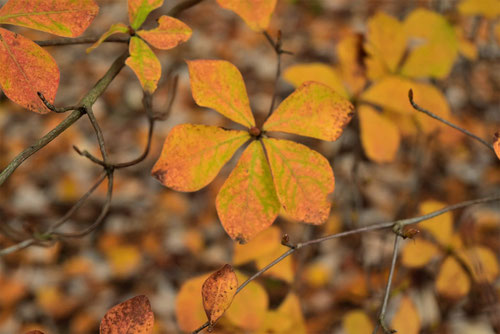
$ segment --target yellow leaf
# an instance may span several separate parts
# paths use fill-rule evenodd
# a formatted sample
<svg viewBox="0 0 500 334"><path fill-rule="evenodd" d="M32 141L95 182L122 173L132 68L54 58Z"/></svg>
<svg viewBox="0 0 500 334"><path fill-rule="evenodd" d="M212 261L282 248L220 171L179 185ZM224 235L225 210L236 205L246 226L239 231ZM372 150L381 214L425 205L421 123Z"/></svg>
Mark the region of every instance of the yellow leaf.
<svg viewBox="0 0 500 334"><path fill-rule="evenodd" d="M119 246L111 247L106 253L108 261L109 261L113 272L115 276L122 277L126 277L131 275L138 270L142 260L142 257L138 247L131 245L117 245Z"/></svg>
<svg viewBox="0 0 500 334"><path fill-rule="evenodd" d="M365 67L361 60L363 58L364 53L362 49L363 37L359 34L348 34L340 40L337 46L337 52L340 64L340 72L348 92L353 96L357 96L364 88L366 84Z"/></svg>
<svg viewBox="0 0 500 334"><path fill-rule="evenodd" d="M450 245L452 239L453 231L453 216L451 212L447 212L434 218L423 221L418 224L419 227L428 231L442 246L446 246ZM420 213L423 215L428 214L434 211L441 209L446 206L446 204L438 201L429 200L424 202L420 205Z"/></svg>
<svg viewBox="0 0 500 334"><path fill-rule="evenodd" d="M165 50L170 49L187 40L191 37L192 31L188 26L181 21L171 17L163 15L158 20L158 27L151 30L141 30L137 31L137 35L138 35L156 48Z"/></svg>
<svg viewBox="0 0 500 334"><path fill-rule="evenodd" d="M465 37L463 31L458 25L455 29L456 36L458 41L458 45L459 51L463 56L469 60L473 61L477 59L478 55L478 51L476 45Z"/></svg>
<svg viewBox="0 0 500 334"><path fill-rule="evenodd" d="M281 239L281 230L277 227L273 226L261 232L254 238L249 242L245 244L234 244L233 265L239 265L258 259L258 258L274 252L280 245Z"/></svg>
<svg viewBox="0 0 500 334"><path fill-rule="evenodd" d="M106 40L109 36L119 33L129 33L129 27L124 24L120 23L116 23L118 24L112 24L110 28L103 34L101 36L98 41L96 41L93 45L86 49L86 53L90 53Z"/></svg>
<svg viewBox="0 0 500 334"><path fill-rule="evenodd" d="M379 163L383 163L392 162L394 159L398 150L400 142L400 136L398 128L390 119L379 113L373 108L367 105L361 105L358 110L360 124L361 140L366 155L372 160Z"/></svg>
<svg viewBox="0 0 500 334"><path fill-rule="evenodd" d="M488 248L481 246L477 246L468 249L465 251L460 252L461 257L470 269L474 276L475 281L482 283L493 283L498 276L499 272L499 265L497 260L497 256Z"/></svg>
<svg viewBox="0 0 500 334"><path fill-rule="evenodd" d="M210 274L203 275L192 278L183 283L176 298L175 309L177 322L181 330L187 332L192 332L208 320L205 312L201 296L202 285Z"/></svg>
<svg viewBox="0 0 500 334"><path fill-rule="evenodd" d="M278 131L316 138L324 140L333 141L339 138L344 128L349 122L353 114L353 107L351 103L327 86L316 82L306 82L283 101L268 119L263 126L263 131Z"/></svg>
<svg viewBox="0 0 500 334"><path fill-rule="evenodd" d="M361 310L355 310L349 312L345 314L342 320L342 326L344 330L347 334L368 334L372 333L373 329L373 323L365 312Z"/></svg>
<svg viewBox="0 0 500 334"><path fill-rule="evenodd" d="M211 326L221 317L231 304L235 295L238 284L237 278L235 273L233 270L231 265L227 264L220 269L209 276L202 285L202 291L203 305Z"/></svg>
<svg viewBox="0 0 500 334"><path fill-rule="evenodd" d="M331 270L324 264L320 262L315 262L307 265L304 271L304 278L308 285L314 288L320 288L326 286L330 282L331 278Z"/></svg>
<svg viewBox="0 0 500 334"><path fill-rule="evenodd" d="M276 5L277 0L247 0L243 1L239 0L217 0L220 6L233 11L241 17L252 30L257 31L267 30L273 12Z"/></svg>
<svg viewBox="0 0 500 334"><path fill-rule="evenodd" d="M146 43L138 37L133 36L130 41L129 49L130 57L127 58L126 63L134 72L138 78L144 90L152 94L156 90L158 82L161 76L161 65L157 57Z"/></svg>
<svg viewBox="0 0 500 334"><path fill-rule="evenodd" d="M443 263L441 267L438 275L436 279L436 288L439 294L452 299L458 299L468 294L470 287L470 281L466 273L457 261L452 257L448 256Z"/></svg>
<svg viewBox="0 0 500 334"><path fill-rule="evenodd" d="M173 128L166 139L159 159L153 167L152 171L152 175L158 179L164 185L179 191L195 191L204 187L214 179L225 163L229 160L239 147L245 143L250 137L249 132L230 130L226 130L218 127L201 125L183 124Z"/></svg>
<svg viewBox="0 0 500 334"><path fill-rule="evenodd" d="M293 282L295 275L292 256L288 256L277 264L265 272L264 275L271 276L276 278L281 279L289 283ZM258 270L262 269L289 249L288 247L282 245L279 241L276 248L271 252L260 257L256 259L256 263Z"/></svg>
<svg viewBox="0 0 500 334"><path fill-rule="evenodd" d="M407 267L414 268L418 268L422 267L426 265L434 258L440 255L439 248L433 244L425 240L418 238L413 240L409 240L405 245L402 251L402 255L401 260L403 265Z"/></svg>
<svg viewBox="0 0 500 334"><path fill-rule="evenodd" d="M500 0L464 0L458 5L458 9L462 14L471 15L480 15L484 16L489 19L492 19L500 15Z"/></svg>
<svg viewBox="0 0 500 334"><path fill-rule="evenodd" d="M419 334L421 326L420 319L419 315L414 304L408 296L404 296L400 303L396 313L392 319L391 328L395 330L399 333L412 334Z"/></svg>

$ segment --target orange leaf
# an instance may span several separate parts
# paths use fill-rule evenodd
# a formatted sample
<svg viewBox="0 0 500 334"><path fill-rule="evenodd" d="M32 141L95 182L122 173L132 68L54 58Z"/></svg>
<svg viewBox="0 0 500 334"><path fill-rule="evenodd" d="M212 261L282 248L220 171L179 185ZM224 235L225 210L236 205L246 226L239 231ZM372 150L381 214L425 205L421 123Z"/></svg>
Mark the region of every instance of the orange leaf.
<svg viewBox="0 0 500 334"><path fill-rule="evenodd" d="M246 242L268 227L273 223L279 212L280 208L280 204L275 191L271 173L262 145L257 141L253 141L244 152L235 168L218 193L216 200L217 211L223 227L232 239L242 243Z"/></svg>
<svg viewBox="0 0 500 334"><path fill-rule="evenodd" d="M128 10L129 20L130 24L133 29L137 29L143 24L150 12L157 8L161 7L163 3L163 0L128 0Z"/></svg>
<svg viewBox="0 0 500 334"><path fill-rule="evenodd" d="M392 162L394 159L398 150L400 142L400 134L397 126L388 118L378 112L370 106L366 105L361 105L358 110L362 145L367 156L374 161L380 163Z"/></svg>
<svg viewBox="0 0 500 334"><path fill-rule="evenodd" d="M372 333L373 329L373 323L365 312L361 310L355 310L349 312L343 317L342 322L342 326L347 334L367 334Z"/></svg>
<svg viewBox="0 0 500 334"><path fill-rule="evenodd" d="M187 61L189 70L192 93L194 99L198 105L216 110L223 115L236 122L250 128L255 126L255 121L251 111L249 102L244 82L240 72L234 65L226 61L216 60L197 60L195 61Z"/></svg>
<svg viewBox="0 0 500 334"><path fill-rule="evenodd" d="M252 30L257 31L267 30L273 12L277 2L277 0L247 0L243 1L239 0L217 0L220 6L233 11L241 17Z"/></svg>
<svg viewBox="0 0 500 334"><path fill-rule="evenodd" d="M452 257L448 256L443 263L441 267L438 275L435 282L437 291L442 295L454 299L458 299L464 296L469 293L470 287L470 281L467 275L463 269L457 261Z"/></svg>
<svg viewBox="0 0 500 334"><path fill-rule="evenodd" d="M348 100L336 93L326 85L314 82L306 82L282 102L265 123L263 127L263 131L278 131L316 138L324 140L333 141L339 138L344 128L349 122L353 114L353 106Z"/></svg>
<svg viewBox="0 0 500 334"><path fill-rule="evenodd" d="M226 130L218 127L201 125L183 124L173 128L167 137L164 144L160 158L153 167L152 174L155 177L164 185L179 191L195 191L204 187L213 180L225 163L231 158L238 148L251 138L248 132L231 130Z"/></svg>
<svg viewBox="0 0 500 334"><path fill-rule="evenodd" d="M405 296L401 301L392 321L392 325L391 327L399 333L412 334L419 334L421 326L419 315L414 304L409 297Z"/></svg>
<svg viewBox="0 0 500 334"><path fill-rule="evenodd" d="M231 265L227 264L220 269L209 276L203 284L201 294L202 292L203 305L211 326L218 320L229 307L231 304L235 295L238 285L238 281L235 273Z"/></svg>
<svg viewBox="0 0 500 334"><path fill-rule="evenodd" d="M419 223L419 227L428 231L442 246L449 246L452 239L453 231L453 216L451 212L447 212L434 218L423 221ZM424 202L420 205L420 211L422 215L424 215L432 212L441 209L446 206L444 203L436 201L429 200Z"/></svg>
<svg viewBox="0 0 500 334"><path fill-rule="evenodd" d="M403 249L401 258L402 264L407 267L414 268L419 268L424 266L430 262L434 258L440 254L439 249L433 244L423 239L417 238L406 243Z"/></svg>
<svg viewBox="0 0 500 334"><path fill-rule="evenodd" d="M0 10L0 24L9 24L27 27L33 29L39 30L53 34L66 37L75 37L80 35L85 31L99 11L99 8L93 0L81 0L77 1L71 0L45 1L15 0L9 0Z"/></svg>
<svg viewBox="0 0 500 334"><path fill-rule="evenodd" d="M41 92L49 102L53 102L56 94L59 82L59 70L52 56L38 45L22 36L4 29L0 28L0 84L6 96L16 103L30 110L40 113L45 113L49 112L36 93Z"/></svg>
<svg viewBox="0 0 500 334"><path fill-rule="evenodd" d="M497 132L495 135L495 139L493 143L493 147L496 154L499 160L500 158L500 132Z"/></svg>
<svg viewBox="0 0 500 334"><path fill-rule="evenodd" d="M192 31L188 26L181 21L169 16L161 16L158 20L158 27L151 30L141 30L137 31L137 34L153 46L159 49L170 49L187 40L191 37Z"/></svg>
<svg viewBox="0 0 500 334"><path fill-rule="evenodd" d="M129 33L129 27L124 24L120 23L116 23L118 24L114 24L102 35L101 36L97 42L96 42L90 47L86 49L86 52L89 53L95 49L101 44L110 36L114 34L121 33Z"/></svg>
<svg viewBox="0 0 500 334"><path fill-rule="evenodd" d="M108 310L101 322L100 327L100 334L147 334L153 332L154 318L150 303L147 297L143 295L139 295L119 304Z"/></svg>
<svg viewBox="0 0 500 334"><path fill-rule="evenodd" d="M175 308L177 321L181 330L187 332L191 332L198 328L199 326L207 321L207 317L204 310L202 299L200 296L201 289L203 284L209 275L207 274L192 278L183 283L177 295L176 299Z"/></svg>
<svg viewBox="0 0 500 334"><path fill-rule="evenodd" d="M305 146L292 141L268 138L263 139L270 165L277 194L280 201L286 213L293 219L307 223L318 224L324 223L328 217L331 204L327 196L332 193L334 189L334 179L333 172L326 158Z"/></svg>
<svg viewBox="0 0 500 334"><path fill-rule="evenodd" d="M129 48L130 57L127 58L126 63L134 72L137 76L144 90L152 94L157 88L157 84L161 76L161 65L157 57L146 43L139 38L135 36L131 38Z"/></svg>

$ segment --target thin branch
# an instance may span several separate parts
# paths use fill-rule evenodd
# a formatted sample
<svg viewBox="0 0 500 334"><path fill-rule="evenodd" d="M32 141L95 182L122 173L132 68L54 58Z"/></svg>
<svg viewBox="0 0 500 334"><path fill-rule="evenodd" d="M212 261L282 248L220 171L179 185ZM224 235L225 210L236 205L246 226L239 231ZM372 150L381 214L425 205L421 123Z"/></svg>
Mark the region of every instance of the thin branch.
<svg viewBox="0 0 500 334"><path fill-rule="evenodd" d="M413 92L411 88L408 93L410 103L414 109L427 115L453 128L457 130L474 139L490 149L495 155L495 151L492 145L483 139L475 135L467 130L460 127L452 123L425 109L416 104L413 99Z"/></svg>
<svg viewBox="0 0 500 334"><path fill-rule="evenodd" d="M90 37L64 38L59 38L47 40L35 41L35 43L42 47L53 46L75 45L80 44L93 44L99 40L100 36L92 36ZM111 37L102 42L111 43L128 43L131 36L125 36L123 37Z"/></svg>
<svg viewBox="0 0 500 334"><path fill-rule="evenodd" d="M198 4L202 2L204 0L188 0L178 4L169 11L167 15L170 16L174 17L178 17L183 11Z"/></svg>
<svg viewBox="0 0 500 334"><path fill-rule="evenodd" d="M80 108L79 106L71 106L59 108L56 107L47 100L41 92L37 92L37 94L42 101L48 109L54 112L59 113L64 113L71 110L76 110Z"/></svg>
<svg viewBox="0 0 500 334"><path fill-rule="evenodd" d="M0 256L4 256L17 251L21 250L30 246L36 243L36 240L34 239L27 239L29 240L25 240L19 243L4 249L0 250Z"/></svg>
<svg viewBox="0 0 500 334"><path fill-rule="evenodd" d="M102 160L105 166L108 166L107 162L108 160L107 150L105 144L104 137L101 129L94 114L93 113L92 109L88 109L90 110L87 110L87 114L96 134L97 139L100 150L103 160Z"/></svg>

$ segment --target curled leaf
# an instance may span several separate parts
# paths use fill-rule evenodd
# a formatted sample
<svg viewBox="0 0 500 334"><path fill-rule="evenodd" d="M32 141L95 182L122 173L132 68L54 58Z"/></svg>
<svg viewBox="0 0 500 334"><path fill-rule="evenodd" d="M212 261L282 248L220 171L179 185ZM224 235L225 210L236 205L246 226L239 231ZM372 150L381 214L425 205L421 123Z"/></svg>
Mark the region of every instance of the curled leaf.
<svg viewBox="0 0 500 334"><path fill-rule="evenodd" d="M118 24L114 24L102 35L101 36L97 42L96 42L90 47L86 49L86 52L89 53L95 49L101 44L110 36L114 34L121 33L129 33L129 27L121 23L116 23Z"/></svg>
<svg viewBox="0 0 500 334"><path fill-rule="evenodd" d="M187 41L190 37L193 31L188 26L181 21L169 16L161 16L158 21L158 27L151 30L141 30L137 31L137 34L153 46L159 49L169 49L174 47L181 43Z"/></svg>
<svg viewBox="0 0 500 334"><path fill-rule="evenodd" d="M143 295L139 295L115 306L106 313L100 324L100 334L149 334L153 332L154 319L154 315L151 309L151 306L147 297Z"/></svg>
<svg viewBox="0 0 500 334"><path fill-rule="evenodd" d="M220 318L231 304L235 295L238 285L238 281L235 273L231 265L227 264L220 269L208 277L206 281L204 282L201 290L203 301L203 305L211 326Z"/></svg>
<svg viewBox="0 0 500 334"><path fill-rule="evenodd" d="M144 90L152 94L156 90L158 82L161 76L161 65L158 59L149 46L139 38L135 36L131 38L129 49L130 57L126 59L126 64L132 69L137 76Z"/></svg>

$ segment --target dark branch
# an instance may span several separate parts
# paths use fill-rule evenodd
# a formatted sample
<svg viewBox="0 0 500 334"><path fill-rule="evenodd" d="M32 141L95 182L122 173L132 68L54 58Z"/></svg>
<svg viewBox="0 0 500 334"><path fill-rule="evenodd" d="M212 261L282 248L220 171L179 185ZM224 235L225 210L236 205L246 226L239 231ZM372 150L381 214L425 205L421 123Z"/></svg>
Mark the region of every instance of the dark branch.
<svg viewBox="0 0 500 334"><path fill-rule="evenodd" d="M64 38L58 38L49 40L35 41L35 43L42 47L53 46L75 45L82 44L93 44L99 40L100 36L92 36L90 37ZM125 36L121 37L111 37L102 42L111 43L128 43L130 38L129 36Z"/></svg>

